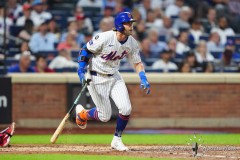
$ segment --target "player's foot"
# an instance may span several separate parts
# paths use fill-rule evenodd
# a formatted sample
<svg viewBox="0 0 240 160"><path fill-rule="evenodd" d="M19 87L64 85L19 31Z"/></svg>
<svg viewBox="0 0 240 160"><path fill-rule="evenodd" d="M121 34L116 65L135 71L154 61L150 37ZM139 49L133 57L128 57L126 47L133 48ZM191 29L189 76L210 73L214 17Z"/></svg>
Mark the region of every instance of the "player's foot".
<svg viewBox="0 0 240 160"><path fill-rule="evenodd" d="M86 110L84 109L82 105L77 105L76 108L76 123L81 129L85 129L87 125L87 120L84 120L80 117L84 117L85 113L86 115Z"/></svg>
<svg viewBox="0 0 240 160"><path fill-rule="evenodd" d="M13 135L15 128L15 123L13 122L10 126L5 129L6 130L1 131L2 137L1 141L2 141L0 144L0 146L5 147L9 146L10 140L10 139Z"/></svg>
<svg viewBox="0 0 240 160"><path fill-rule="evenodd" d="M120 151L128 151L129 150L128 147L125 146L122 141L121 137L114 136L112 141L111 144L112 149L114 149Z"/></svg>

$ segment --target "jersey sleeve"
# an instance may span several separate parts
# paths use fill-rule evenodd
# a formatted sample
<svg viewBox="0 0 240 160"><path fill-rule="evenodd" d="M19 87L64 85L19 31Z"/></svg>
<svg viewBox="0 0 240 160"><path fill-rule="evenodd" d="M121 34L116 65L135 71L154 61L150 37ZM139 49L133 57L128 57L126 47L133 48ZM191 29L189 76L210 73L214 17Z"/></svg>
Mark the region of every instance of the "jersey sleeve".
<svg viewBox="0 0 240 160"><path fill-rule="evenodd" d="M104 36L102 34L98 34L92 38L88 43L87 41L87 46L86 44L88 50L95 54L100 54L101 51L104 45Z"/></svg>
<svg viewBox="0 0 240 160"><path fill-rule="evenodd" d="M131 52L128 56L129 60L134 64L141 62L141 60L139 48L138 43L135 41L134 40L133 46Z"/></svg>

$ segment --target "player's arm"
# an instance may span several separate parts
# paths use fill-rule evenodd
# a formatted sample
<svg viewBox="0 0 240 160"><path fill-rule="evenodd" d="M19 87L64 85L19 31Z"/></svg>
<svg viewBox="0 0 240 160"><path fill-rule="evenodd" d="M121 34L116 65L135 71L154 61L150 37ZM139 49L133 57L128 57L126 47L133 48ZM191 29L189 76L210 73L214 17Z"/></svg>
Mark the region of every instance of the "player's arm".
<svg viewBox="0 0 240 160"><path fill-rule="evenodd" d="M90 51L88 49L86 45L84 45L81 50L78 57L78 61L79 65L78 70L78 75L80 79L80 81L83 85L85 82L85 68L88 64L91 58L93 53Z"/></svg>
<svg viewBox="0 0 240 160"><path fill-rule="evenodd" d="M146 94L149 94L150 92L150 85L147 79L145 72L144 66L142 62L137 62L139 63L134 63L134 67L137 73L138 73L141 80L141 82L140 87L144 89L145 91L146 89Z"/></svg>

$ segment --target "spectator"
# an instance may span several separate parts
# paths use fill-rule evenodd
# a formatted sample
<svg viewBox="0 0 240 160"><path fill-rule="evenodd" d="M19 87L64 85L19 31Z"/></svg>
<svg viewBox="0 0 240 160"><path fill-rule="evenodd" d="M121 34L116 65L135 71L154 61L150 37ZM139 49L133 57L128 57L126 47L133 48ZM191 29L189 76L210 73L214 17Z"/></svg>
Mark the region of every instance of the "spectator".
<svg viewBox="0 0 240 160"><path fill-rule="evenodd" d="M235 71L239 71L239 65L238 67L237 63L234 63L233 56L233 51L228 49L226 49L223 53L222 58L221 56L221 61L217 63L215 63L215 67L221 72L223 72L229 68L235 69Z"/></svg>
<svg viewBox="0 0 240 160"><path fill-rule="evenodd" d="M16 25L19 26L24 26L27 19L31 19L31 5L27 3L26 2L23 6L23 15L16 20Z"/></svg>
<svg viewBox="0 0 240 160"><path fill-rule="evenodd" d="M177 31L175 31L176 33L180 31L182 30L180 29L188 29L190 28L189 19L191 18L192 14L191 8L187 7L189 6L186 6L182 7L180 11L179 18L174 21L173 28Z"/></svg>
<svg viewBox="0 0 240 160"><path fill-rule="evenodd" d="M232 58L235 59L240 60L240 53L236 52L235 42L231 40L228 40L225 46L225 49L223 50L228 50L232 51Z"/></svg>
<svg viewBox="0 0 240 160"><path fill-rule="evenodd" d="M235 33L232 28L229 28L228 26L228 22L226 17L221 17L220 19L219 17L218 23L218 27L212 28L211 33L214 32L218 32L219 36L220 34L221 44L224 45L225 45L227 41L225 40L227 40L227 36L231 36L235 35Z"/></svg>
<svg viewBox="0 0 240 160"><path fill-rule="evenodd" d="M172 51L172 58L175 58L177 54L178 54L176 50L177 48L177 40L175 38L171 38L168 42L168 49Z"/></svg>
<svg viewBox="0 0 240 160"><path fill-rule="evenodd" d="M147 11L150 10L151 10L151 0L143 0L143 1L139 7L138 9L141 15L141 18L144 20L148 19L147 18Z"/></svg>
<svg viewBox="0 0 240 160"><path fill-rule="evenodd" d="M185 54L184 53L189 51L190 49L190 47L188 45L188 41L189 33L187 31L183 31L182 33L181 31L178 37L178 40L176 49L176 53L180 54L181 55Z"/></svg>
<svg viewBox="0 0 240 160"><path fill-rule="evenodd" d="M105 6L104 9L103 17L113 17L114 15L114 6Z"/></svg>
<svg viewBox="0 0 240 160"><path fill-rule="evenodd" d="M8 0L7 3L8 8L7 11L8 11L7 16L13 20L14 22L18 17L19 19L21 12L22 14L22 6L16 2L18 1L16 0Z"/></svg>
<svg viewBox="0 0 240 160"><path fill-rule="evenodd" d="M194 43L195 45L198 44L200 36L203 35L203 30L201 22L199 19L195 19L192 21L191 28L189 31L191 37L192 36L194 40Z"/></svg>
<svg viewBox="0 0 240 160"><path fill-rule="evenodd" d="M21 30L18 36L20 38L24 40L25 41L30 41L31 37L33 33L33 28L34 30L33 26L34 27L33 21L29 19L26 19L25 24L23 30Z"/></svg>
<svg viewBox="0 0 240 160"><path fill-rule="evenodd" d="M30 48L32 52L36 53L40 51L51 51L55 50L55 49L54 45L57 41L53 33L48 32L48 26L47 22L43 22L39 27L39 31L33 34L33 35L30 40L29 45Z"/></svg>
<svg viewBox="0 0 240 160"><path fill-rule="evenodd" d="M166 16L172 18L170 17L175 17L179 15L180 11L184 4L184 0L175 0L175 3L174 4L170 4L170 5L166 7L165 14Z"/></svg>
<svg viewBox="0 0 240 160"><path fill-rule="evenodd" d="M218 33L219 32L212 32L210 35L208 43L207 41L207 46L208 52L212 53L210 52L220 52L224 50L224 44L223 46L220 42L220 37Z"/></svg>
<svg viewBox="0 0 240 160"><path fill-rule="evenodd" d="M64 49L67 50L71 52L72 51L77 51L81 48L80 47L77 42L76 39L77 33L76 31L72 31L68 33L65 41L59 43L57 47L57 51L58 50Z"/></svg>
<svg viewBox="0 0 240 160"><path fill-rule="evenodd" d="M114 21L112 17L104 17L100 22L99 26L99 30L96 31L92 34L95 35L99 33L111 30L113 27L113 21Z"/></svg>
<svg viewBox="0 0 240 160"><path fill-rule="evenodd" d="M201 63L208 62L214 62L214 57L209 53L207 49L206 42L202 40L201 41L200 40L196 49L195 55L198 63L203 64Z"/></svg>
<svg viewBox="0 0 240 160"><path fill-rule="evenodd" d="M64 49L60 49L59 47L60 51L59 49L59 55L53 59L49 65L49 68L54 69L72 68L76 68L78 67L78 63L75 62L71 60L71 56L69 51Z"/></svg>
<svg viewBox="0 0 240 160"><path fill-rule="evenodd" d="M158 39L159 35L158 37L158 33L156 29L150 29L148 33L148 37L150 41L150 48L151 54L151 58L159 58L160 55L159 54L165 49L167 49L167 44L164 42L160 42Z"/></svg>
<svg viewBox="0 0 240 160"><path fill-rule="evenodd" d="M48 69L46 56L40 55L36 55L36 65L34 69L35 69L35 72L43 73L45 72L50 73L55 71L53 70L49 68Z"/></svg>
<svg viewBox="0 0 240 160"><path fill-rule="evenodd" d="M8 73L31 73L35 72L32 66L31 67L31 62L30 58L31 54L29 51L24 51L21 55L20 57L19 64L17 64L13 66L8 69Z"/></svg>
<svg viewBox="0 0 240 160"><path fill-rule="evenodd" d="M140 55L143 62L145 63L146 60L151 57L150 47L151 43L149 39L145 38L147 39L142 40L141 42L141 46Z"/></svg>
<svg viewBox="0 0 240 160"><path fill-rule="evenodd" d="M99 0L101 1L97 0L79 0L77 4L77 7L97 7L101 9L102 11L104 6L103 1Z"/></svg>
<svg viewBox="0 0 240 160"><path fill-rule="evenodd" d="M135 29L137 36L137 40L141 41L147 37L146 28L145 21L144 20L140 20L136 25L136 31Z"/></svg>
<svg viewBox="0 0 240 160"><path fill-rule="evenodd" d="M81 46L83 43L84 45L85 40L85 36L81 33L78 32L77 31L77 25L76 21L72 20L68 22L68 28L67 28L68 30L61 35L60 42L62 42L66 41L67 36L69 33L76 32L78 33L77 34L76 37L75 36L78 45Z"/></svg>
<svg viewBox="0 0 240 160"><path fill-rule="evenodd" d="M216 11L214 8L209 8L208 11L207 15L207 19L203 21L203 24L204 30L206 33L210 33L211 29L217 26L216 19L216 14L217 16Z"/></svg>
<svg viewBox="0 0 240 160"><path fill-rule="evenodd" d="M164 16L163 19L163 25L162 27L158 29L159 35L160 36L165 36L165 40L168 41L172 36L173 38L174 32L174 31L172 27L172 20L168 17Z"/></svg>
<svg viewBox="0 0 240 160"><path fill-rule="evenodd" d="M85 16L82 8L81 7L77 7L75 10L74 15L74 17L77 23L78 28L78 32L85 33L93 33L93 25L91 19Z"/></svg>
<svg viewBox="0 0 240 160"><path fill-rule="evenodd" d="M15 54L14 57L14 59L19 60L20 60L20 58L23 52L24 53L26 51L31 51L29 49L28 42L24 41L21 43L20 49L20 53L19 54ZM30 56L30 60L33 61L35 60L35 56L31 55Z"/></svg>
<svg viewBox="0 0 240 160"><path fill-rule="evenodd" d="M3 35L4 31L4 25L5 27L4 22L4 11L5 9L3 4L1 2L0 5L0 35ZM11 19L7 17L6 18L6 33L7 37L9 34L9 30L11 25L12 27L13 23L12 19ZM3 38L4 37L0 36L0 44L3 44Z"/></svg>
<svg viewBox="0 0 240 160"><path fill-rule="evenodd" d="M55 35L55 37L57 40L60 39L61 33L60 35L60 31L55 19L53 18L52 18L48 20L47 19L48 27L49 32Z"/></svg>
<svg viewBox="0 0 240 160"><path fill-rule="evenodd" d="M161 56L161 59L160 59L153 63L152 68L152 69L156 69L156 70L158 69L164 71L162 72L166 72L177 71L178 69L178 68L176 64L170 61L170 60L172 56L171 54L173 53L169 50L163 50L160 56Z"/></svg>
<svg viewBox="0 0 240 160"><path fill-rule="evenodd" d="M47 20L52 18L52 14L50 12L44 11L44 3L40 0L33 0L32 5L32 9L33 9L31 13L31 18L33 21L35 26L38 27L44 22Z"/></svg>
<svg viewBox="0 0 240 160"><path fill-rule="evenodd" d="M156 28L157 29L162 27L163 26L163 22L162 19L157 18L156 13L152 10L148 10L147 12L146 25L147 29L154 28Z"/></svg>
<svg viewBox="0 0 240 160"><path fill-rule="evenodd" d="M180 67L180 72L197 72L202 71L202 69L198 62L197 61L195 55L193 51L190 51L186 53L185 56L183 64Z"/></svg>

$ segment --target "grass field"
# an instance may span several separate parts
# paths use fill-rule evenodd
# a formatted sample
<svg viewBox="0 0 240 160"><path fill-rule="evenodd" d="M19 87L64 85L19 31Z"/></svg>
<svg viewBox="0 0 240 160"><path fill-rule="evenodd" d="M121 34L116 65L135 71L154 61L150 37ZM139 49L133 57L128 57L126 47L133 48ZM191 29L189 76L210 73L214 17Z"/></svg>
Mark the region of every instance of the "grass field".
<svg viewBox="0 0 240 160"><path fill-rule="evenodd" d="M169 144L169 145L173 144L177 145L182 144L182 145L187 144L185 143L189 141L189 139L194 137L194 135L190 134L128 134L123 136L123 139L124 143L129 144L158 144L162 145ZM110 143L112 139L112 135L108 134L75 134L71 135L60 135L59 140L58 138L57 144L110 144ZM239 145L240 143L240 134L198 134L200 135L196 135L197 139L201 138L204 142L205 144L214 145L225 145L229 144L234 145ZM15 135L11 142L13 144L48 144L50 139L51 135Z"/></svg>
<svg viewBox="0 0 240 160"><path fill-rule="evenodd" d="M194 135L180 134L128 134L123 137L124 143L129 146L134 145L160 145L185 145L189 142L197 140L200 143L204 143L204 145L216 145L225 146L223 145L240 146L240 134L202 134L196 135L196 139L194 139ZM120 159L124 160L141 159L160 159L161 158L141 157L135 157L135 155L127 154L121 154L113 155L109 154L99 155L85 155L84 152L79 152L72 154L67 152L63 153L52 153L50 154L46 153L42 154L36 153L25 154L21 152L13 152L14 154L6 152L1 152L4 151L0 149L0 160L59 160L64 159L68 160L83 159L90 159L97 160L102 159L107 160ZM57 141L56 145L85 145L104 145L110 148L110 143L113 135L107 134L73 134L71 135L61 135ZM13 150L15 146L24 145L22 146L33 145L45 145L50 147L55 145L50 145L50 142L49 142L51 135L15 135L11 140L12 147L8 148ZM171 159L167 157L162 159ZM178 159L176 156L174 159ZM190 159L188 158L182 158L185 159Z"/></svg>

